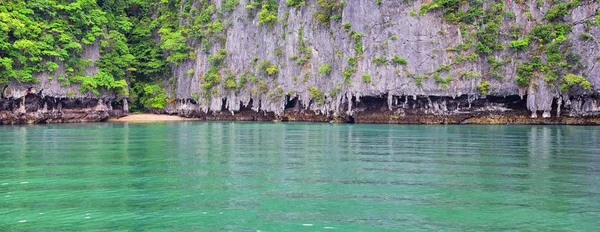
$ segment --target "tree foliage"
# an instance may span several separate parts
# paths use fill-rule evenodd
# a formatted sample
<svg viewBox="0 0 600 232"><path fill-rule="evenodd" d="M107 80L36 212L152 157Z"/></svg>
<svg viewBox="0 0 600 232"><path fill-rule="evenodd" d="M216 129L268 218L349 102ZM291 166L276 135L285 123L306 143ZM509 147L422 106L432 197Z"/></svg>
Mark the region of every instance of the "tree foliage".
<svg viewBox="0 0 600 232"><path fill-rule="evenodd" d="M179 35L183 32L176 30L165 37L158 46L153 34L157 26L165 25L172 26L172 22L164 18L157 21L150 21L149 12L160 4L154 1L128 0L13 0L9 1L0 1L0 84L12 81L35 83L39 74L45 72L57 76L63 87L75 83L80 84L79 92L100 95L105 92L114 92L122 96L129 96L128 85L133 81L139 81L143 83L154 83L162 79L163 75L167 73L166 64L163 54L176 54L167 61L182 60L186 39ZM131 98L148 93L148 91L136 92L134 87ZM90 69L95 71L89 76ZM99 52L99 56L93 53Z"/></svg>

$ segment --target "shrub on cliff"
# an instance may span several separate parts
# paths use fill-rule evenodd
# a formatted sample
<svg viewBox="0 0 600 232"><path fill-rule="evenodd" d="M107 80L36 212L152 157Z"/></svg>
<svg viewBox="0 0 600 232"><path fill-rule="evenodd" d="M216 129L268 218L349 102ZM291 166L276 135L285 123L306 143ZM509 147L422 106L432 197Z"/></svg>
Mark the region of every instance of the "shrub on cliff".
<svg viewBox="0 0 600 232"><path fill-rule="evenodd" d="M387 61L386 57L374 57L373 59L373 63L377 66L381 66L386 65L388 61Z"/></svg>
<svg viewBox="0 0 600 232"><path fill-rule="evenodd" d="M406 65L408 64L406 59L404 58L399 57L398 55L394 55L392 59L392 63L395 65Z"/></svg>
<svg viewBox="0 0 600 232"><path fill-rule="evenodd" d="M544 19L550 21L561 18L567 15L568 11L572 8L577 6L581 3L580 2L579 0L571 0L573 1L566 2L562 2L550 7L547 11L544 16Z"/></svg>
<svg viewBox="0 0 600 232"><path fill-rule="evenodd" d="M325 101L325 95L322 91L315 87L311 87L310 86L309 91L313 100L314 101L319 104L323 104Z"/></svg>
<svg viewBox="0 0 600 232"><path fill-rule="evenodd" d="M127 82L124 80L115 80L113 76L105 72L100 72L93 76L76 76L72 78L71 77L72 81L82 83L79 90L81 93L90 92L98 96L102 95L99 90L101 87L105 90L109 90L124 95L128 95L127 86Z"/></svg>
<svg viewBox="0 0 600 232"><path fill-rule="evenodd" d="M315 19L320 22L321 25L325 26L329 26L331 20L336 20L341 19L341 15L343 8L345 4L345 1L335 0L317 0L316 2L319 7L317 11L314 14Z"/></svg>
<svg viewBox="0 0 600 232"><path fill-rule="evenodd" d="M305 0L286 0L286 5L290 7L294 7L301 6L305 4Z"/></svg>
<svg viewBox="0 0 600 232"><path fill-rule="evenodd" d="M258 14L259 21L259 25L265 24L271 26L275 23L277 22L278 6L276 2L272 0L270 0L263 4L261 11Z"/></svg>
<svg viewBox="0 0 600 232"><path fill-rule="evenodd" d="M326 64L322 64L319 69L319 72L320 74L325 76L330 74L332 70L331 65Z"/></svg>
<svg viewBox="0 0 600 232"><path fill-rule="evenodd" d="M487 80L483 80L479 85L477 85L478 90L481 95L488 95L490 90L489 82Z"/></svg>
<svg viewBox="0 0 600 232"><path fill-rule="evenodd" d="M270 76L272 77L279 72L277 65L272 64L271 62L267 60L262 60L258 65L258 67L260 74Z"/></svg>
<svg viewBox="0 0 600 232"><path fill-rule="evenodd" d="M366 73L364 73L363 76L363 81L366 83L371 83L371 78L370 74Z"/></svg>
<svg viewBox="0 0 600 232"><path fill-rule="evenodd" d="M591 83L583 77L569 73L565 75L562 79L561 90L561 92L566 93L572 90L575 86L579 86L581 88L585 90L591 90Z"/></svg>
<svg viewBox="0 0 600 232"><path fill-rule="evenodd" d="M512 48L516 50L523 50L528 47L529 43L529 38L527 38L520 40L516 40L510 41L509 47L510 46Z"/></svg>
<svg viewBox="0 0 600 232"><path fill-rule="evenodd" d="M172 30L169 28L162 28L159 31L161 38L160 48L170 53L167 57L167 61L172 64L177 64L182 61L188 58L190 47L186 45L187 38L184 35L182 30Z"/></svg>
<svg viewBox="0 0 600 232"><path fill-rule="evenodd" d="M139 100L143 105L145 108L150 109L163 109L166 105L166 101L167 97L165 89L155 84L149 85L151 84L148 84L143 86L143 94L140 98Z"/></svg>

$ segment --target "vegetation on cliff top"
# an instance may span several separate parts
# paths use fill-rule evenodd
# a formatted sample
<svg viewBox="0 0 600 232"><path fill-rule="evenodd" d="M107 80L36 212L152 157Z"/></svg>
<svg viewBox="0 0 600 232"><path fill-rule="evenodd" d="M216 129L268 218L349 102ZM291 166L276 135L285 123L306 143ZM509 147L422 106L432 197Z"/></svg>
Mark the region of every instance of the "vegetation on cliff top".
<svg viewBox="0 0 600 232"><path fill-rule="evenodd" d="M136 99L138 95L143 97L145 85L158 81L168 70L163 57L165 51L159 48L153 38L156 26L149 15L158 2L130 0L121 1L107 0L103 1L89 0L38 0L34 1L14 0L0 0L0 84L12 81L38 83L37 74L49 71L51 81L55 79L64 87L76 82L80 85L79 92L101 95L103 91L113 91L120 95ZM138 108L145 107L139 103ZM95 71L89 73L90 68Z"/></svg>

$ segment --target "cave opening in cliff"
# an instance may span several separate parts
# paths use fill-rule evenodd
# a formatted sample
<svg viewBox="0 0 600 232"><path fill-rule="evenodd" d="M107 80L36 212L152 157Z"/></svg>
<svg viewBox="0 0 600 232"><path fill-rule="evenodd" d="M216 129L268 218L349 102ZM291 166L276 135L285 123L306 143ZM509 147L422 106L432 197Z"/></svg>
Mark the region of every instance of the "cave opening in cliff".
<svg viewBox="0 0 600 232"><path fill-rule="evenodd" d="M356 123L355 122L355 118L352 116L348 116L347 121L347 123L352 124Z"/></svg>
<svg viewBox="0 0 600 232"><path fill-rule="evenodd" d="M227 98L223 98L222 100L222 104L221 111L225 112L228 111L227 106Z"/></svg>
<svg viewBox="0 0 600 232"><path fill-rule="evenodd" d="M286 102L284 110L291 109L296 108L298 105L298 97L291 98L288 94L288 96L286 96Z"/></svg>
<svg viewBox="0 0 600 232"><path fill-rule="evenodd" d="M63 98L65 99L61 99L63 109L73 109L90 108L94 107L98 105L98 99L84 98L79 99L79 98L74 99L70 98Z"/></svg>
<svg viewBox="0 0 600 232"><path fill-rule="evenodd" d="M360 97L359 102L357 99L356 102L354 97L351 99L354 101L353 104L354 105L359 108L363 108L368 111L379 111L383 110L383 111L387 110L387 93L386 95L380 96L366 96Z"/></svg>
<svg viewBox="0 0 600 232"><path fill-rule="evenodd" d="M112 109L115 110L123 110L123 100L118 100L120 101L112 101L110 102L111 106Z"/></svg>
<svg viewBox="0 0 600 232"><path fill-rule="evenodd" d="M254 100L252 99L250 99L247 105L247 108L250 109L252 108L254 104Z"/></svg>
<svg viewBox="0 0 600 232"><path fill-rule="evenodd" d="M527 95L526 95L522 97L518 95L511 95L507 96L488 96L484 99L486 99L488 103L494 103L503 105L507 108L517 111L527 111Z"/></svg>
<svg viewBox="0 0 600 232"><path fill-rule="evenodd" d="M15 103L12 98L0 98L0 111L12 111L14 106L15 106Z"/></svg>
<svg viewBox="0 0 600 232"><path fill-rule="evenodd" d="M43 107L43 101L41 97L38 96L40 95L34 94L27 94L25 97L25 111L28 112L34 112L38 110L42 105Z"/></svg>

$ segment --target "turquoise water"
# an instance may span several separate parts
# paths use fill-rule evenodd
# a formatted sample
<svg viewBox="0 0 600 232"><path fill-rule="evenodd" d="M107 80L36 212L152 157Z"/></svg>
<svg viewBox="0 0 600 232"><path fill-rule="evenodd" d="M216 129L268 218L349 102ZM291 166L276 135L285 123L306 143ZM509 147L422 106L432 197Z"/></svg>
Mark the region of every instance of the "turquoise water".
<svg viewBox="0 0 600 232"><path fill-rule="evenodd" d="M286 123L177 122L148 124L107 123L55 125L0 126L0 231L62 231L69 230L148 231L355 231L418 230L482 231L501 230L562 230L591 231L600 229L600 127L540 126L435 126L298 124Z"/></svg>

